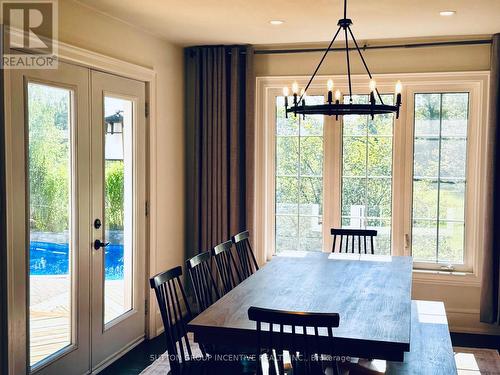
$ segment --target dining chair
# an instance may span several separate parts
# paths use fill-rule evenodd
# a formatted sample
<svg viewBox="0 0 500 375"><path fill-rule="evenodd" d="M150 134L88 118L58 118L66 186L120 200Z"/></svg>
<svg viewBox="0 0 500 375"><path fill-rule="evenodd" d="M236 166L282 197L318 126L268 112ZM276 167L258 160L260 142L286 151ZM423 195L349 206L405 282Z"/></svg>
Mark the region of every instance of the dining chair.
<svg viewBox="0 0 500 375"><path fill-rule="evenodd" d="M290 358L291 368L293 375L309 375L324 374L325 365L322 361L324 355L334 355L333 329L339 326L340 317L338 313L325 313L282 311L252 306L248 310L249 319L256 322L257 338L256 356L258 364L257 371L259 375L263 374L262 353L267 354L267 366L279 375L285 374L286 365L284 358L287 352ZM330 339L331 344L328 348L320 347L318 340L320 331ZM329 361L329 372L336 375L340 373L336 361Z"/></svg>
<svg viewBox="0 0 500 375"><path fill-rule="evenodd" d="M369 253L374 254L375 247L374 246L374 239L377 235L377 230L355 229L342 229L332 228L331 233L333 239L332 254L336 249L337 237L340 237L339 252L365 254ZM368 239L370 246L366 244Z"/></svg>
<svg viewBox="0 0 500 375"><path fill-rule="evenodd" d="M237 267L236 266L232 252L232 241L227 241L218 245L213 248L212 253L215 259L218 272L221 278L223 294L225 294L230 291L242 281L242 279Z"/></svg>
<svg viewBox="0 0 500 375"><path fill-rule="evenodd" d="M220 298L220 294L216 283L212 273L212 258L209 250L191 258L186 261L186 266L194 292L198 309L198 313L200 313L206 309Z"/></svg>
<svg viewBox="0 0 500 375"><path fill-rule="evenodd" d="M182 268L178 266L154 276L150 280L150 287L154 289L164 326L169 361L172 375L182 375L192 372L194 366L199 367L203 361L193 361L193 351L190 344L187 333L187 323L192 319L192 313L183 287L180 278L182 275ZM202 357L206 356L202 349Z"/></svg>
<svg viewBox="0 0 500 375"><path fill-rule="evenodd" d="M193 288L198 308L198 313L201 313L218 300L221 296L215 279L212 272L212 256L208 250L186 261L186 266ZM227 345L203 345L203 352L209 357L219 355L223 356L228 354L237 358L238 355L243 353L234 353L234 347ZM229 363L227 368L222 368L220 363L211 363L211 370L219 372L225 372L229 369L235 373L239 373L242 368L239 359L233 363ZM213 367L217 364L217 368Z"/></svg>
<svg viewBox="0 0 500 375"><path fill-rule="evenodd" d="M241 274L242 278L245 279L247 278L259 269L258 265L249 240L249 234L248 230L243 232L239 233L232 237L232 241L235 245L237 251Z"/></svg>

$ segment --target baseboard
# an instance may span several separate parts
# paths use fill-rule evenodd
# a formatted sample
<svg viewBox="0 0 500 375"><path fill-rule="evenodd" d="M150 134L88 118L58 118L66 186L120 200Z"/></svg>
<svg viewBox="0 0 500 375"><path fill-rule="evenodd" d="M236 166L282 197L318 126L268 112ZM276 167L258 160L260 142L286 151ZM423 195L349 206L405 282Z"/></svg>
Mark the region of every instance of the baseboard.
<svg viewBox="0 0 500 375"><path fill-rule="evenodd" d="M104 369L99 375L136 374L138 374L150 365L163 354L166 352L166 343L163 337L157 337L153 339L147 339L143 341L133 349Z"/></svg>
<svg viewBox="0 0 500 375"><path fill-rule="evenodd" d="M159 336L164 332L164 328L163 326L161 327L156 330L156 336L150 339L154 339L154 338Z"/></svg>
<svg viewBox="0 0 500 375"><path fill-rule="evenodd" d="M98 365L92 370L92 374L97 374L105 369L113 363L122 357L130 351L140 344L145 340L145 336L142 336L134 340L121 350L118 352L107 358Z"/></svg>
<svg viewBox="0 0 500 375"><path fill-rule="evenodd" d="M450 331L454 333L475 334L491 336L500 336L500 326L480 322L480 312L476 309L459 309L447 308L446 311L450 329Z"/></svg>
<svg viewBox="0 0 500 375"><path fill-rule="evenodd" d="M453 346L480 348L494 349L500 351L500 335L477 334L465 333L461 333L451 332L451 338Z"/></svg>

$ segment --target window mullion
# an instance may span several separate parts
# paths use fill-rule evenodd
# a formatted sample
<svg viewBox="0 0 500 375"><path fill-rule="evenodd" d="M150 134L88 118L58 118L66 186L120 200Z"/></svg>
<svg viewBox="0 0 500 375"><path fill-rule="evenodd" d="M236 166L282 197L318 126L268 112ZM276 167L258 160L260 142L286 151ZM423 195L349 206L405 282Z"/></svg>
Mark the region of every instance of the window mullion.
<svg viewBox="0 0 500 375"><path fill-rule="evenodd" d="M369 201L368 196L369 198L368 190L369 176L368 178L369 160L369 126L370 122L368 116L366 116L366 128L365 151L365 204L364 225L364 229L366 229L368 225L368 219Z"/></svg>
<svg viewBox="0 0 500 375"><path fill-rule="evenodd" d="M439 128L438 151L438 168L437 191L437 210L436 225L437 223L436 232L436 263L439 263L439 240L440 230L439 232L440 224L440 207L441 185L441 174L442 152L442 122L443 98L443 94L440 94L440 100L439 123Z"/></svg>
<svg viewBox="0 0 500 375"><path fill-rule="evenodd" d="M300 249L301 239L301 229L300 231L301 217L300 209L301 193L302 184L301 177L302 152L301 145L301 133L302 121L299 115L298 122L298 162L297 169L298 167L297 174L297 194L298 192L297 201L297 232L298 246Z"/></svg>

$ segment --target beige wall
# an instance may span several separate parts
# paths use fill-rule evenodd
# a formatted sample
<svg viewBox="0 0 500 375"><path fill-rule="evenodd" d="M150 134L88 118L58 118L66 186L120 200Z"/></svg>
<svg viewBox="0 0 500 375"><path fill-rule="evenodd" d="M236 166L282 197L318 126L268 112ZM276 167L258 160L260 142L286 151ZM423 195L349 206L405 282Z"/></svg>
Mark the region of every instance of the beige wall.
<svg viewBox="0 0 500 375"><path fill-rule="evenodd" d="M150 270L151 275L184 262L184 162L183 75L183 49L132 26L105 15L71 0L59 0L59 39L63 42L112 57L154 69L157 73L157 121L156 138L150 140L150 150L155 150L157 162L156 175L157 200L156 207L158 207L156 219L152 216L150 225L156 227L157 241L149 247L157 254L155 268ZM162 326L158 315L156 320L158 328Z"/></svg>
<svg viewBox="0 0 500 375"><path fill-rule="evenodd" d="M437 47L405 49L365 50L364 56L372 73L404 73L465 71L490 70L490 45L473 45L471 46L459 46ZM321 53L314 52L312 53L280 54L264 55L260 54L255 56L256 72L257 76L309 75L313 72L321 57ZM323 64L318 74L346 74L345 53L331 52ZM365 72L359 57L354 52L351 56L353 74ZM283 46L287 48L298 48L308 46ZM270 47L263 46L256 49L269 49ZM395 42L385 42L377 44L390 44ZM409 40L408 43L415 43L415 40ZM371 46L378 43L370 43ZM273 47L277 49L284 47Z"/></svg>
<svg viewBox="0 0 500 375"><path fill-rule="evenodd" d="M409 49L367 50L364 54L372 73L404 73L427 72L476 71L490 69L490 45L485 45L440 47ZM500 334L500 328L479 322L479 308L480 290L479 286L448 285L414 282L413 289L413 298L428 300L441 300L445 302L451 330L457 332L488 333ZM257 76L311 75L321 57L321 53L301 53L295 54L257 55L255 59ZM333 56L328 57L319 73L323 75L334 74L346 74L345 55L334 51ZM354 73L363 73L364 71L358 56L354 55L352 60ZM256 49L302 48L307 46L292 45L294 46L261 46Z"/></svg>

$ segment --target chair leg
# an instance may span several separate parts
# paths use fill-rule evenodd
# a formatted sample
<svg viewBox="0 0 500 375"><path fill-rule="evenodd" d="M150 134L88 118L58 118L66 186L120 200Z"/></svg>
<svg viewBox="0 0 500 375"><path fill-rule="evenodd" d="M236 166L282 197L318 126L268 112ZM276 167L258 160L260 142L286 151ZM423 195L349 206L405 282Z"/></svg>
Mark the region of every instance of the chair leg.
<svg viewBox="0 0 500 375"><path fill-rule="evenodd" d="M323 369L323 373L326 375L340 375L341 373L340 368L337 361L335 360L331 361L328 361L328 363Z"/></svg>
<svg viewBox="0 0 500 375"><path fill-rule="evenodd" d="M333 366L333 374L336 375L340 375L340 370L338 364L338 362L336 361L334 361Z"/></svg>
<svg viewBox="0 0 500 375"><path fill-rule="evenodd" d="M269 375L279 375L277 369L277 359L276 359L274 351L270 350L272 351L267 352L267 355L269 367Z"/></svg>

